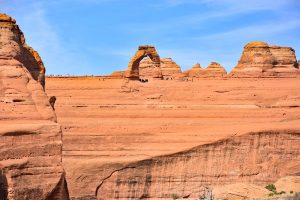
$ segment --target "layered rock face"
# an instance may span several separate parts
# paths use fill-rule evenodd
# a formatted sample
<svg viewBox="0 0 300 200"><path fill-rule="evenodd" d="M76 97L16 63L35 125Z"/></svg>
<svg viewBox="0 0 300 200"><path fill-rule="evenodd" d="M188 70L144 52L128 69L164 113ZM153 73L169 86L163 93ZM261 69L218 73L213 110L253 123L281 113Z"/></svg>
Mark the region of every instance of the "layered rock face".
<svg viewBox="0 0 300 200"><path fill-rule="evenodd" d="M298 64L296 58L294 49L289 47L271 46L266 43L258 41L254 41L256 42L251 42L244 46L244 50L240 59L236 67L229 73L233 76L253 76L257 77L264 76L295 76L299 74Z"/></svg>
<svg viewBox="0 0 300 200"><path fill-rule="evenodd" d="M28 70L30 72L33 79L38 81L44 88L45 84L45 68L43 63L38 53L34 49L30 47L25 43L25 39L23 34L16 23L15 20L8 16L0 13L0 25L1 29L0 48L0 53L1 59L7 60L14 59L24 64L24 65Z"/></svg>
<svg viewBox="0 0 300 200"><path fill-rule="evenodd" d="M164 79L166 79L180 77L182 74L180 66L176 63L170 58L164 58L160 60L160 66L162 75ZM140 70L140 76L143 77L151 77L151 74L147 73L150 71L155 71L156 67L155 62L154 62L149 58L145 58L147 59L142 60L139 66Z"/></svg>
<svg viewBox="0 0 300 200"><path fill-rule="evenodd" d="M109 199L113 197L116 199L139 199L148 198L153 199L172 198L172 194L176 194L179 198L192 198L196 199L201 193L202 187L213 188L213 186L230 184L240 182L261 183L265 183L274 181L273 174L278 173L279 177L298 173L299 168L295 168L295 164L292 160L299 164L300 158L300 143L294 143L293 140L300 141L300 135L295 133L265 132L261 132L219 141L193 148L193 149L170 155L157 157L128 165L119 170L113 172L101 182L97 188L96 193L98 199ZM291 144L292 148L285 148ZM221 158L220 160L215 158Z"/></svg>
<svg viewBox="0 0 300 200"><path fill-rule="evenodd" d="M223 66L222 67L219 63L215 62L211 62L207 68L205 69L207 76L226 76L227 73Z"/></svg>
<svg viewBox="0 0 300 200"><path fill-rule="evenodd" d="M157 52L156 51L155 47L147 45L143 45L145 46L139 46L137 51L130 61L128 65L128 69L125 73L125 77L127 77L133 79L143 78L144 77L161 78L162 76L160 65L160 58ZM148 56L153 61L154 65L154 67L148 68L144 68L143 73L144 74L140 74L139 69L140 69L139 65L141 60L145 57L147 57Z"/></svg>
<svg viewBox="0 0 300 200"><path fill-rule="evenodd" d="M211 62L208 67L204 69L202 68L201 68L200 64L197 64L195 65L190 69L186 71L185 70L185 74L189 77L195 78L198 77L225 77L227 73L223 66L216 62Z"/></svg>
<svg viewBox="0 0 300 200"><path fill-rule="evenodd" d="M300 85L300 78L261 79L257 78L201 78L194 81L186 81L179 79L168 81L156 79L145 84L138 81L129 81L125 79L119 79L92 77L48 77L47 82L47 94L57 96L56 111L64 132L63 161L67 174L67 179L71 197L75 199L151 199L172 199L172 195L189 199L199 199L202 189L208 188L213 193L214 197L221 196L247 199L255 191L267 198L269 193L264 187L286 176L296 176L300 169L299 149L300 139L300 98L298 93ZM297 191L293 186L290 190ZM286 187L284 191L289 192Z"/></svg>
<svg viewBox="0 0 300 200"><path fill-rule="evenodd" d="M189 77L200 77L202 75L203 71L203 70L200 64L199 63L195 64L191 69L185 71L184 73Z"/></svg>
<svg viewBox="0 0 300 200"><path fill-rule="evenodd" d="M44 70L41 59L36 52L25 44L24 36L13 19L1 13L0 18L0 120L0 182L2 182L2 193L8 199L26 199L30 200L35 199L58 199L63 200L68 199L68 194L62 162L61 152L62 148L62 134L60 125L56 123L56 117L48 101L48 97L43 90L44 80Z"/></svg>

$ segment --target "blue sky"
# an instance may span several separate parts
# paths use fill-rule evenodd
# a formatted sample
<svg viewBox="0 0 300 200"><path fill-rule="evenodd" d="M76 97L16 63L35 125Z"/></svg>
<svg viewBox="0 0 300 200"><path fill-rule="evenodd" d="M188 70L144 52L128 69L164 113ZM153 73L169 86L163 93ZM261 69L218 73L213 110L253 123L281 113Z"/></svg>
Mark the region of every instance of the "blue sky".
<svg viewBox="0 0 300 200"><path fill-rule="evenodd" d="M219 62L229 71L235 66L242 52L244 46L248 41L261 40L271 44L294 47L300 60L300 0L253 0L249 1L237 0L0 0L0 11L10 15L16 19L25 35L28 44L39 52L47 69L47 74L78 75L103 75L119 70L125 70L129 61L139 45L147 44L154 45L162 58L170 57L181 66L183 70L188 69L198 62L205 68L211 61Z"/></svg>

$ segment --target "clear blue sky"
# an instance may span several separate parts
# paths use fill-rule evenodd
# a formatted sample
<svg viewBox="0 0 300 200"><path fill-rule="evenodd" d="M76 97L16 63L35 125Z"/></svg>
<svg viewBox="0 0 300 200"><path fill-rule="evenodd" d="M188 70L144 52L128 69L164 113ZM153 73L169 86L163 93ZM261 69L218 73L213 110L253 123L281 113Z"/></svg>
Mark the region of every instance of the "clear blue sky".
<svg viewBox="0 0 300 200"><path fill-rule="evenodd" d="M13 16L25 34L28 44L38 50L47 68L47 74L94 75L105 75L117 70L125 70L130 59L134 54L138 46L144 44L154 45L162 58L170 57L181 66L183 70L188 69L198 62L205 68L211 61L219 62L229 71L235 66L246 43L253 40L261 40L271 44L293 47L300 60L300 0L294 0L159 0L0 0L0 11Z"/></svg>

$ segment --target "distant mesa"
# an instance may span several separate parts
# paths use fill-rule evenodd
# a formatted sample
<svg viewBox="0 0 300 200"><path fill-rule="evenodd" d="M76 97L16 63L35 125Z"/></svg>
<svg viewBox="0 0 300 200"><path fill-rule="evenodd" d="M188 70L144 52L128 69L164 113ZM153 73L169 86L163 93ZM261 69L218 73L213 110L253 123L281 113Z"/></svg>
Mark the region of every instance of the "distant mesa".
<svg viewBox="0 0 300 200"><path fill-rule="evenodd" d="M244 50L240 59L238 63L235 67L230 74L231 76L244 77L252 77L275 76L294 76L300 73L298 69L299 63L297 63L295 52L291 47L285 47L268 45L267 43L259 41L255 41L249 43L244 46Z"/></svg>

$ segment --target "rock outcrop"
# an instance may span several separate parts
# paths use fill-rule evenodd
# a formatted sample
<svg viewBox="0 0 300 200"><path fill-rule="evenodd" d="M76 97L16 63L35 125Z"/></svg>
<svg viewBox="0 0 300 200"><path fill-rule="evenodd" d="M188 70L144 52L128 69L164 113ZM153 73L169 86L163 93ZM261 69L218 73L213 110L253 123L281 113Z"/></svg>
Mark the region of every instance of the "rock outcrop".
<svg viewBox="0 0 300 200"><path fill-rule="evenodd" d="M49 77L47 81L47 92L50 96L55 95L58 100L55 107L58 119L64 130L63 160L71 197L75 199L93 199L98 187L98 197L106 199L133 199L132 196L147 194L155 200L164 195L170 200L176 193L180 198L192 192L189 199L199 199L200 185L213 188L230 184L254 184L263 188L267 185L276 182L279 178L292 175L300 171L299 146L300 115L299 78L262 79L258 78L207 78L190 81L168 81L156 79L145 84L137 81L128 81L128 91L120 90L127 83L127 79L113 79L105 78L105 81L99 81L99 77L75 77L71 78ZM240 194L238 186L234 193Z"/></svg>
<svg viewBox="0 0 300 200"><path fill-rule="evenodd" d="M101 181L96 191L98 199L109 199L113 197L117 199L135 199L148 198L153 199L168 198L172 198L172 194L176 194L181 198L197 198L201 192L201 187L205 187L210 188L219 185L223 185L237 183L256 183L265 184L278 180L273 176L276 174L280 177L290 174L296 174L299 169L294 168L295 160L300 161L300 133L278 133L270 131L266 132L247 134L247 135L219 141L194 148L190 150L170 155L157 157L128 165L119 170L117 170ZM292 148L285 148L291 144ZM216 158L223 158L219 160Z"/></svg>
<svg viewBox="0 0 300 200"><path fill-rule="evenodd" d="M0 55L2 60L10 60L14 59L24 64L24 65L30 73L33 79L37 81L45 88L45 68L43 63L38 53L32 48L28 46L25 42L25 38L22 32L19 27L16 23L16 21L9 16L5 14L0 14L0 24L1 32L0 45Z"/></svg>
<svg viewBox="0 0 300 200"><path fill-rule="evenodd" d="M206 77L225 77L227 73L223 66L216 62L211 62L208 67L203 69L198 63L195 65L190 69L186 71L185 70L185 74L189 77L195 78Z"/></svg>
<svg viewBox="0 0 300 200"><path fill-rule="evenodd" d="M1 190L5 192L6 198L10 200L14 199L43 200L49 199L68 200L68 191L66 186L65 175L62 165L62 134L60 125L56 123L56 116L49 103L48 98L43 89L44 83L44 74L45 70L41 59L36 52L25 44L24 36L14 20L10 17L4 14L0 14L0 117L0 185L3 184Z"/></svg>
<svg viewBox="0 0 300 200"><path fill-rule="evenodd" d="M191 69L185 71L184 73L189 77L201 77L202 73L203 75L203 70L200 64L199 63L195 64Z"/></svg>
<svg viewBox="0 0 300 200"><path fill-rule="evenodd" d="M127 77L133 79L137 79L142 78L146 76L149 77L158 78L162 78L162 75L160 65L160 58L154 46L145 45L143 46L139 46L137 51L129 63L127 71L125 73L125 77ZM153 61L154 65L154 67L148 68L144 67L143 74L140 74L139 69L140 62L143 58L148 56Z"/></svg>
<svg viewBox="0 0 300 200"><path fill-rule="evenodd" d="M207 76L221 76L221 77L226 75L227 73L224 67L219 64L220 63L215 62L211 62L207 68L205 70L205 74L206 72Z"/></svg>
<svg viewBox="0 0 300 200"><path fill-rule="evenodd" d="M160 65L162 76L165 79L172 79L178 77L180 77L182 74L180 66L170 58L164 58L160 60ZM151 78L151 73L150 75L149 71L156 70L156 64L149 58L145 58L147 59L142 60L139 67L140 69L140 76L143 77L147 77Z"/></svg>
<svg viewBox="0 0 300 200"><path fill-rule="evenodd" d="M123 78L124 77L124 73L126 72L122 71L115 71L117 72L113 72L111 75L111 77Z"/></svg>
<svg viewBox="0 0 300 200"><path fill-rule="evenodd" d="M251 42L244 46L244 50L240 59L236 67L231 71L230 76L250 76L254 77L271 76L295 76L299 74L298 64L296 58L294 49L289 47L271 46L266 43L258 41L254 41L256 42Z"/></svg>

